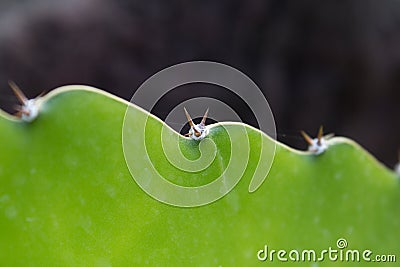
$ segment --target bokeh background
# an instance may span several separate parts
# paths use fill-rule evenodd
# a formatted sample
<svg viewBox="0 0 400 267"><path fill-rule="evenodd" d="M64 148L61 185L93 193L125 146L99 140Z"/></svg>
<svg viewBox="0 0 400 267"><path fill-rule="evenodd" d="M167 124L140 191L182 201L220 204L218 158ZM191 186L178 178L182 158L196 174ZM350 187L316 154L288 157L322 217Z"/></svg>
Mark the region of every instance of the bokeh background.
<svg viewBox="0 0 400 267"><path fill-rule="evenodd" d="M354 0L350 1L286 0L272 0L172 1L152 0L140 1L72 0L68 1L32 0L17 1L1 0L0 5L0 107L10 113L17 102L7 84L7 80L14 80L30 98L65 84L85 84L97 87L129 100L137 87L154 73L177 63L195 60L210 60L228 64L242 71L257 83L267 98L275 116L279 141L304 150L306 146L298 131L302 129L314 135L322 123L327 131L353 138L391 168L397 161L400 144L400 0ZM179 101L195 96L216 96L236 108L245 122L256 125L250 110L242 103L219 88L203 85L193 85L193 96L179 89L166 96L152 112L163 119Z"/></svg>

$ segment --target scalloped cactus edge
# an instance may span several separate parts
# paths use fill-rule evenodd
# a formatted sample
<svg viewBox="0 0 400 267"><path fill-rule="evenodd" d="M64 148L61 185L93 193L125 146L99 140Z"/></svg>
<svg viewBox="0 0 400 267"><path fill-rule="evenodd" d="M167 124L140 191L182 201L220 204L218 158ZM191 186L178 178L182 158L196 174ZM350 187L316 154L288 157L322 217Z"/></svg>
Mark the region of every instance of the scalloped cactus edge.
<svg viewBox="0 0 400 267"><path fill-rule="evenodd" d="M257 252L266 246L277 249L310 249L321 250L334 245L339 238L345 238L352 249L367 249L379 254L396 254L398 259L400 228L400 188L398 176L350 139L338 137L328 140L329 148L319 156L292 149L261 134L264 142L276 142L276 154L268 177L255 192L249 193L248 189L255 166L252 162L253 153L241 180L226 196L206 206L194 208L178 208L161 203L147 195L135 182L126 166L121 144L121 132L124 114L129 103L100 90L84 86L67 86L52 91L41 99L41 107L39 117L31 123L22 122L3 112L0 113L0 184L0 262L9 266L56 264L62 266L128 266L132 265L175 266L254 266L262 263L257 258ZM160 168L164 169L169 180L178 184L192 186L204 183L207 177L192 174L185 177L175 176L175 170L166 165L164 158L155 152L154 160L160 160ZM246 125L252 149L257 150L257 137L261 132ZM163 122L150 114L151 134L158 135ZM199 153L189 141L180 145L191 157ZM337 266L338 262L326 261L318 262L319 266ZM149 115L145 110L134 107L139 115ZM309 266L310 262L298 262L299 266ZM210 129L218 129L223 126L216 123ZM286 264L275 260L274 265ZM358 266L371 264L361 261ZM218 164L225 165L223 157ZM208 173L218 172L218 167ZM396 266L395 262L384 266ZM153 148L157 151L157 141Z"/></svg>

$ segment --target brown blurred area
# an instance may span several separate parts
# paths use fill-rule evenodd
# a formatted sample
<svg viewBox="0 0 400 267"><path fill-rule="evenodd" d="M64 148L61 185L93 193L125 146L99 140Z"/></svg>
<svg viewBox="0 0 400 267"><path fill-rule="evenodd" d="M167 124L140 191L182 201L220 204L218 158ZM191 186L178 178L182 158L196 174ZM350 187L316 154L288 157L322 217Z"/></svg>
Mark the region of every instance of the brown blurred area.
<svg viewBox="0 0 400 267"><path fill-rule="evenodd" d="M2 0L0 4L0 107L8 112L16 102L7 84L7 80L13 80L31 97L62 85L73 84L87 84L103 89L126 99L130 99L134 91L142 82L161 69L184 61L209 60L228 64L242 71L257 83L267 98L274 114L280 141L298 148L307 147L298 133L301 128L314 135L321 123L327 131L354 139L391 168L396 163L400 140L399 116L400 112L400 1L388 0L319 1L315 0L203 1L164 1L160 0L134 1L76 0L70 1L30 0L18 1ZM170 108L168 100L153 112L162 118ZM240 114L244 121L254 125L251 114Z"/></svg>

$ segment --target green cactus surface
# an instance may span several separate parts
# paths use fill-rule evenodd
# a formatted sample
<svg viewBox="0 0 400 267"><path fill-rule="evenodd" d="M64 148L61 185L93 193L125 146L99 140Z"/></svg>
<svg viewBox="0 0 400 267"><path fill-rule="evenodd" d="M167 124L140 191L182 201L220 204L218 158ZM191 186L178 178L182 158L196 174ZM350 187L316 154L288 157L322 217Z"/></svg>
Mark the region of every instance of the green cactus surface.
<svg viewBox="0 0 400 267"><path fill-rule="evenodd" d="M32 122L23 122L3 112L0 113L0 266L263 266L285 266L294 261L282 262L277 257L277 253L263 261L258 260L259 251L268 246L268 250L316 250L318 259L322 250L330 248L345 252L349 250L372 250L371 261L378 255L394 255L397 262L385 262L381 266L397 266L400 259L400 182L395 173L385 167L356 143L346 138L336 137L329 140L327 151L318 156L292 149L274 140L252 127L236 123L218 123L210 126L210 134L202 141L207 151L207 142L213 141L216 157L209 165L196 172L187 172L173 166L163 154L160 135L165 130L167 146L175 141L185 158L195 160L201 156L199 142L181 136L155 117L125 101L99 90L83 86L67 86L53 91L41 99L39 116ZM240 179L230 192L207 205L183 208L163 203L144 192L131 175L146 180L146 157L150 158L158 172L171 183L187 187L201 186L210 183L221 175L231 160L236 163L231 172L238 175ZM124 117L129 104L138 123L131 126L128 142L133 149L132 166L127 166L122 145ZM362 259L356 263L338 259L330 260L327 254L322 261L299 260L296 266L373 266L377 265ZM259 155L261 141L266 152L275 150L275 156L269 173L264 182L253 177L257 164L272 164ZM148 117L145 128L147 151L135 150L135 137L145 130L139 125ZM232 144L248 143L251 149L245 153L235 155L232 149L241 149L240 144L235 148ZM340 239L347 240L347 248L339 249L336 242ZM241 156L248 157L248 164L241 169ZM246 140L237 132L246 131Z"/></svg>

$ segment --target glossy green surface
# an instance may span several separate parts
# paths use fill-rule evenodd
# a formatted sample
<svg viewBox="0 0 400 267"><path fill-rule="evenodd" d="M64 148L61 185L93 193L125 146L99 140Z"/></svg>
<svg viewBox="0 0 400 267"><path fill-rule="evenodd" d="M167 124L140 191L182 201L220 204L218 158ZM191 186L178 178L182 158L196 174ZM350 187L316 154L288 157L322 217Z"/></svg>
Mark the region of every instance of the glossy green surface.
<svg viewBox="0 0 400 267"><path fill-rule="evenodd" d="M341 138L332 139L328 150L320 156L297 152L277 142L275 159L269 175L256 192L248 193L249 186L257 160L259 131L246 126L251 147L250 160L244 176L230 193L209 205L193 208L180 208L161 203L146 194L134 181L125 162L122 146L122 125L127 103L96 90L75 86L54 91L44 99L40 115L33 123L24 123L0 114L0 266L228 266L279 265L278 260L261 262L257 258L257 252L267 244L271 250L313 249L318 252L329 247L337 249L336 242L340 237L347 240L349 249L372 250L374 254L395 254L400 262L400 183L398 177L380 164L365 151L351 141ZM229 142L237 142L242 140L228 140L222 125L214 125L209 137L216 143L220 157L201 176L172 168L159 150L158 138L148 140L151 148L149 156L169 181L180 185L191 186L206 184L218 176L230 157ZM199 156L197 144L181 137L179 144L185 156L195 159ZM355 263L333 262L327 258L321 262L300 262L297 266L355 266ZM148 131L154 136L159 136L162 123L151 116ZM140 118L148 115L138 108L135 114ZM274 142L262 134L267 148ZM235 130L236 125L224 124L225 129ZM357 266L371 266L375 263L359 262ZM396 263L386 263L381 266L397 266Z"/></svg>

